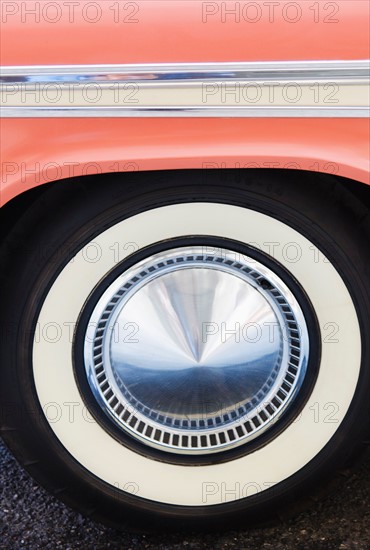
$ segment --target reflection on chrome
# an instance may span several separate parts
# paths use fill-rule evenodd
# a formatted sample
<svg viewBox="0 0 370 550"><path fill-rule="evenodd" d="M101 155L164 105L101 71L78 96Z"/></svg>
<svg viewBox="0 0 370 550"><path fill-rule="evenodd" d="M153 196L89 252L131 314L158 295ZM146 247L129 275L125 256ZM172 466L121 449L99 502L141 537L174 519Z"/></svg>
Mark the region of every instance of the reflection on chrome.
<svg viewBox="0 0 370 550"><path fill-rule="evenodd" d="M0 68L0 83L15 83L28 82L33 83L76 82L133 81L137 82L154 81L225 81L284 80L295 82L308 79L318 81L356 81L369 78L370 74L369 60L358 60L279 61L271 62L203 63L149 64L106 65L4 66Z"/></svg>

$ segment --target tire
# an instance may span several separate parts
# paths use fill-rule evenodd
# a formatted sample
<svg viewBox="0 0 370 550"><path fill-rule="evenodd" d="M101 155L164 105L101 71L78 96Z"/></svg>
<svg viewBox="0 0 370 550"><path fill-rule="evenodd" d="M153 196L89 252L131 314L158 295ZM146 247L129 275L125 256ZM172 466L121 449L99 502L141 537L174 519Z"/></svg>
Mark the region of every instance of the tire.
<svg viewBox="0 0 370 550"><path fill-rule="evenodd" d="M106 177L105 182L92 178L52 185L19 221L3 245L2 320L3 339L0 377L1 435L14 455L36 480L65 503L96 520L115 527L147 531L166 529L205 529L253 525L285 518L319 497L361 455L369 438L370 340L369 233L364 221L370 215L334 180L315 179L307 173L268 173L252 170L241 173L175 172ZM268 320L275 314L290 332L285 340L281 333L267 342L265 328L255 348L247 338L225 358L226 362L242 349L243 356L253 350L256 363L234 363L226 373L221 353L230 348L216 348L210 374L192 369L166 373L173 319L163 305L178 281L176 300L183 300L181 312L190 307L186 292L199 286L195 311L209 294L221 311L208 332L215 333L226 318L235 320L238 301L251 293ZM122 328L138 317L144 344L130 349L104 334L104 340L98 340L99 320L112 308ZM196 391L200 400L207 394L230 397L233 412L212 411L208 438L200 439L206 425L189 412ZM254 403L243 396L249 383L262 392L247 429L244 412L235 420L236 403ZM124 400L143 399L136 417L122 420L116 395ZM132 288L121 309L110 307L124 281ZM104 386L99 381L95 358L101 341ZM291 377L286 373L295 342L300 354ZM159 427L157 437L139 427L138 418ZM164 263L163 258L173 258L167 274L148 275ZM281 398L273 414L266 404L273 392ZM193 430L194 439L174 439L179 429ZM201 262L188 270L175 267L185 260ZM226 341L236 340L235 332L225 327ZM264 394L260 377L269 368ZM218 267L231 252L239 257ZM197 428L193 428L184 418L196 418ZM172 397L163 405L169 385ZM274 364L269 354L276 353L281 353ZM244 270L236 279L230 270ZM162 421L159 415L164 408L168 416ZM213 318L202 316L202 326ZM243 291L233 297L239 284ZM118 359L124 352L127 364ZM242 301L245 313L250 306Z"/></svg>

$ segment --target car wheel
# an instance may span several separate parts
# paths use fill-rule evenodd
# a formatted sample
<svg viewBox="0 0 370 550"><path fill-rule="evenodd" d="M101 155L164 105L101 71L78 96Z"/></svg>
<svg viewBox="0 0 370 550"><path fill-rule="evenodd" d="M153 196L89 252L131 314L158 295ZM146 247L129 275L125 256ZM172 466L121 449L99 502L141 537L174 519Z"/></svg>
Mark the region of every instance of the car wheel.
<svg viewBox="0 0 370 550"><path fill-rule="evenodd" d="M361 453L369 436L370 338L369 239L363 211L351 204L341 184L316 180L310 174L246 171L242 175L189 172L135 175L128 179L119 176L58 183L45 192L16 225L3 247L4 270L2 308L3 339L1 369L1 435L23 466L44 486L68 504L98 520L117 527L150 530L247 525L284 517L317 495Z"/></svg>

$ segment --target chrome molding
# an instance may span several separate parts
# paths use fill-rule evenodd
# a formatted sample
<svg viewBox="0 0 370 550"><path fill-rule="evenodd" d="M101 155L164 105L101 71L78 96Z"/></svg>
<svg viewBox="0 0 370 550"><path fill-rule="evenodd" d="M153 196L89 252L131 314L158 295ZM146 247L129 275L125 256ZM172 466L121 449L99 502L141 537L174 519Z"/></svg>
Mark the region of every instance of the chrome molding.
<svg viewBox="0 0 370 550"><path fill-rule="evenodd" d="M351 61L313 61L289 62L177 64L37 66L0 67L1 113L3 117L204 117L369 117L370 75L370 60L355 60Z"/></svg>
<svg viewBox="0 0 370 550"><path fill-rule="evenodd" d="M75 82L82 79L86 82L111 81L112 74L118 80L142 82L146 81L181 80L203 81L210 80L244 80L249 81L273 78L277 76L284 80L310 79L327 81L340 79L357 78L369 79L370 69L370 60L355 60L353 61L313 61L291 62L258 62L236 63L199 63L116 65L91 65L27 66L1 67L0 72L0 83L12 83L23 82L33 77L39 82L50 83L59 78L65 78L70 82Z"/></svg>

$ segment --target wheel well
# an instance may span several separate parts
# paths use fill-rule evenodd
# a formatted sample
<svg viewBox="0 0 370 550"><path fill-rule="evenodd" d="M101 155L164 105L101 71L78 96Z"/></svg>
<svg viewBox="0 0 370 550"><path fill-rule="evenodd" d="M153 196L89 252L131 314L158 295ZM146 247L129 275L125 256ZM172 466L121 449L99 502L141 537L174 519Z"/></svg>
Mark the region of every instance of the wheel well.
<svg viewBox="0 0 370 550"><path fill-rule="evenodd" d="M56 185L70 185L74 182L87 184L92 180L102 179L113 176L111 174L98 174L100 175L78 177L55 181L31 189L17 196L7 203L1 209L2 221L0 232L1 243L6 236L36 200L40 199L50 188ZM342 188L344 193L348 193L348 206L355 209L364 208L370 212L370 186L358 181L342 177L330 175L322 173L309 172L313 180L323 183L324 181L328 186L339 184ZM229 169L216 170L220 176L225 179L225 183L229 181L233 173L237 172L239 176L244 172L252 169L233 170ZM303 172L299 170L285 169L275 169L274 172L278 172L280 176L285 173L291 177L293 172ZM131 173L125 172L121 174L132 182L137 176L142 177L144 173ZM257 169L260 171L269 172L269 175L273 175L271 169ZM215 170L203 170L206 179L206 173L214 174ZM180 172L192 172L192 170L182 171Z"/></svg>

